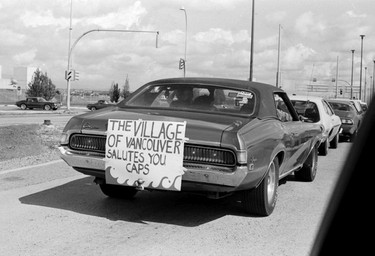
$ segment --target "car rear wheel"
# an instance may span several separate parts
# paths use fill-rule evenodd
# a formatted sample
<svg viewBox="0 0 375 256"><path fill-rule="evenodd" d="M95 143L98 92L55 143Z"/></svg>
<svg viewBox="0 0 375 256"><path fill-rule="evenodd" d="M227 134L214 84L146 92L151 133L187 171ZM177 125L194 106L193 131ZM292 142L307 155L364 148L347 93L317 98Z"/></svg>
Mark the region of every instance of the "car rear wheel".
<svg viewBox="0 0 375 256"><path fill-rule="evenodd" d="M106 196L114 198L126 199L130 199L134 197L138 191L134 187L130 187L118 185L104 184L99 184L101 190Z"/></svg>
<svg viewBox="0 0 375 256"><path fill-rule="evenodd" d="M326 156L328 153L328 137L319 147L319 154L323 156Z"/></svg>
<svg viewBox="0 0 375 256"><path fill-rule="evenodd" d="M21 104L20 108L23 110L26 110L27 106L25 104Z"/></svg>
<svg viewBox="0 0 375 256"><path fill-rule="evenodd" d="M251 214L255 214L261 216L269 216L273 211L275 207L277 199L277 191L279 179L279 165L278 160L276 157L271 163L268 169L267 174L261 183L257 188L245 191L242 192L242 203L245 211Z"/></svg>
<svg viewBox="0 0 375 256"><path fill-rule="evenodd" d="M303 167L299 170L295 172L295 178L300 181L303 181L310 182L314 180L316 176L317 171L318 155L316 147L314 147L310 153L308 157L303 165Z"/></svg>
<svg viewBox="0 0 375 256"><path fill-rule="evenodd" d="M330 147L336 149L338 146L339 139L339 135L338 132L330 143Z"/></svg>
<svg viewBox="0 0 375 256"><path fill-rule="evenodd" d="M47 111L51 109L51 106L49 105L45 105L44 108L44 110L48 110Z"/></svg>

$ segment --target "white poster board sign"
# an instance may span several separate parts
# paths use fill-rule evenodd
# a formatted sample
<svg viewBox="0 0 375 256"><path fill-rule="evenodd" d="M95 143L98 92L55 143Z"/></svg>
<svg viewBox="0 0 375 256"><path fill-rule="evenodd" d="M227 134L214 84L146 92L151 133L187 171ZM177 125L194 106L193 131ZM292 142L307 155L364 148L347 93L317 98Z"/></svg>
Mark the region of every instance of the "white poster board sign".
<svg viewBox="0 0 375 256"><path fill-rule="evenodd" d="M139 120L131 120L109 119L107 129L105 153L105 167L106 183L111 184L131 186L141 186L150 188L181 191L182 176L184 173L183 162L186 122L153 121Z"/></svg>

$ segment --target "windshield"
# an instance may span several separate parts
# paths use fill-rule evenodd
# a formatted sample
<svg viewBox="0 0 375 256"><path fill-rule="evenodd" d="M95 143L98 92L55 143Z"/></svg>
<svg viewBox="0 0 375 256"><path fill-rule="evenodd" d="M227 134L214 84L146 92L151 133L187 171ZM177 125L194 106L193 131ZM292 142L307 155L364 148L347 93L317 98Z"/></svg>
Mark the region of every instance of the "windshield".
<svg viewBox="0 0 375 256"><path fill-rule="evenodd" d="M255 94L251 91L238 90L230 88L216 87L211 85L191 84L179 84L173 85L155 85L147 87L136 95L133 95L131 99L119 105L121 107L128 106L154 108L165 108L171 110L190 110L206 112L226 113L235 114L254 114L256 99Z"/></svg>

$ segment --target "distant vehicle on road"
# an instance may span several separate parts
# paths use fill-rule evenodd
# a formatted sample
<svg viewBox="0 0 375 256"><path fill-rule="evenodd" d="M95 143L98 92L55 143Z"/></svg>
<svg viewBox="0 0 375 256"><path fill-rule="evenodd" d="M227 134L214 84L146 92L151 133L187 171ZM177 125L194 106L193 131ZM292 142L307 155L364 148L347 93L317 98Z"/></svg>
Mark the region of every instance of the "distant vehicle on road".
<svg viewBox="0 0 375 256"><path fill-rule="evenodd" d="M348 100L334 99L329 99L328 102L332 107L335 113L341 118L342 126L342 132L339 136L343 138L349 138L352 142L356 138L362 119L362 115L359 113L355 107L354 103Z"/></svg>
<svg viewBox="0 0 375 256"><path fill-rule="evenodd" d="M296 180L312 182L317 174L318 149L321 139L321 128L317 124L304 122L300 120L287 95L284 91L273 86L261 83L238 80L215 78L194 78L188 77L157 80L144 85L115 107L110 107L95 113L91 112L74 116L67 124L62 135L59 148L63 159L77 171L93 176L104 194L110 197L131 198L142 190L170 190L200 193L212 198L218 198L239 192L245 210L252 214L267 216L271 214L276 204L279 180L294 172Z"/></svg>
<svg viewBox="0 0 375 256"><path fill-rule="evenodd" d="M307 122L310 122L319 124L323 127L322 132L322 140L321 144L319 148L319 153L322 155L327 155L329 147L333 148L337 148L339 140L339 135L340 131L341 123L340 117L334 113L334 111L326 100L320 97L313 96L295 95L291 95L290 98L298 114L304 116Z"/></svg>
<svg viewBox="0 0 375 256"><path fill-rule="evenodd" d="M93 111L104 108L111 106L117 105L112 103L111 103L105 100L99 100L99 101L95 103L91 103L87 105L87 108L92 111Z"/></svg>
<svg viewBox="0 0 375 256"><path fill-rule="evenodd" d="M17 106L21 108L22 110L31 109L37 108L47 110L57 110L60 106L60 104L55 102L45 100L44 98L40 97L28 97L24 100L18 101L14 104Z"/></svg>

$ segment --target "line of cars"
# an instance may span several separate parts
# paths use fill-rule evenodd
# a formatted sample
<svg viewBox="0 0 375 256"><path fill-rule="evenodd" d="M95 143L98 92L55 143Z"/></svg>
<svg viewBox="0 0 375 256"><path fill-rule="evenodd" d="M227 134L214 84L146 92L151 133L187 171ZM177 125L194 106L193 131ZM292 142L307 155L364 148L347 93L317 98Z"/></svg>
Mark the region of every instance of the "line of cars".
<svg viewBox="0 0 375 256"><path fill-rule="evenodd" d="M150 82L141 87L117 105L109 106L100 111L90 112L72 117L64 128L59 148L63 160L78 172L92 176L104 194L109 197L130 199L143 190L162 190L183 191L203 194L211 198L219 198L234 194L239 195L245 212L262 216L269 216L275 209L279 180L293 174L296 180L313 182L317 173L318 154L327 155L328 146L337 147L342 124L340 119L324 99L289 97L283 90L267 84L232 79L212 78L170 78Z"/></svg>

